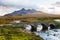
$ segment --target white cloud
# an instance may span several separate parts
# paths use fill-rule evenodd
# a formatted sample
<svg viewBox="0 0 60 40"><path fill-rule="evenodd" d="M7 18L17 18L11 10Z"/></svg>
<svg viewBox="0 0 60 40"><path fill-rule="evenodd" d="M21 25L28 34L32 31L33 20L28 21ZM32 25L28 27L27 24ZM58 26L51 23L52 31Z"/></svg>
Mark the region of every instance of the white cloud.
<svg viewBox="0 0 60 40"><path fill-rule="evenodd" d="M4 14L3 15L11 12L18 9L18 8L23 8L24 7L24 8L33 8L38 10L41 10L45 12L51 13L53 10L48 8L52 8L54 6L50 4L53 4L58 1L59 2L60 0L0 0L0 4L2 6L2 8L0 7L0 15ZM58 12L60 9L59 9L60 7L55 8L55 11ZM6 7L6 8L3 8ZM9 7L7 8L7 7ZM56 9L58 9L56 10ZM56 6L56 5L55 5ZM57 11L58 10L58 11Z"/></svg>
<svg viewBox="0 0 60 40"><path fill-rule="evenodd" d="M34 1L30 0L32 1L28 0L2 0L1 3L2 1L2 5L12 6L17 7L29 7L27 8L32 7L33 7L37 4L33 2L35 2L37 1L32 2Z"/></svg>
<svg viewBox="0 0 60 40"><path fill-rule="evenodd" d="M10 13L16 10L19 10L16 8L6 7L0 6L0 16L2 16L6 14Z"/></svg>

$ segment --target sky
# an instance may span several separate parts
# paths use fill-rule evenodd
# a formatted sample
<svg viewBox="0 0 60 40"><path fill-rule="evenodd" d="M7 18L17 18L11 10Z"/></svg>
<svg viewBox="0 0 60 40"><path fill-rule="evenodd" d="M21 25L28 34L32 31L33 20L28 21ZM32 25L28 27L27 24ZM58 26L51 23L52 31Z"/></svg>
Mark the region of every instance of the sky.
<svg viewBox="0 0 60 40"><path fill-rule="evenodd" d="M60 0L0 0L0 16L7 14L20 9L22 8L31 9L36 9L36 10L45 12L53 14L59 14L60 10Z"/></svg>

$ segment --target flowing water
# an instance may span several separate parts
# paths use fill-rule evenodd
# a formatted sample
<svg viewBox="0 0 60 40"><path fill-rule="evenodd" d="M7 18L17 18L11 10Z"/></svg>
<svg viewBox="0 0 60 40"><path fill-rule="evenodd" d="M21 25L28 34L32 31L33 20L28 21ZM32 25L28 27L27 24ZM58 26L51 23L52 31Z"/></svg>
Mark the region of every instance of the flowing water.
<svg viewBox="0 0 60 40"><path fill-rule="evenodd" d="M34 32L35 34L40 36L41 37L45 40L60 40L60 29L55 29L51 30L48 30L44 32L45 31L38 32Z"/></svg>
<svg viewBox="0 0 60 40"><path fill-rule="evenodd" d="M37 25L37 32L34 32L35 34L40 36L41 37L45 40L60 40L60 29L53 29L51 31L49 26L48 29L45 31L41 31L43 27L42 25ZM32 26L31 28L31 25L27 25L26 28L26 30L31 30Z"/></svg>

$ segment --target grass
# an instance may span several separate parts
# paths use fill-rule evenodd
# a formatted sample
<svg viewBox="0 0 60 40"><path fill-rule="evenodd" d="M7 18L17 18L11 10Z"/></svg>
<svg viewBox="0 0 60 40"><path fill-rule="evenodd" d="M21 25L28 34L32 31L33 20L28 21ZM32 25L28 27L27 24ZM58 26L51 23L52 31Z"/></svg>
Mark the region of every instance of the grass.
<svg viewBox="0 0 60 40"><path fill-rule="evenodd" d="M14 27L8 27L8 26L7 27L0 27L0 40L44 40L41 37L37 36L34 34L33 33L26 33L26 32L22 32L22 31L25 31L20 28L17 28L18 27L14 28ZM22 31L21 31L22 30Z"/></svg>

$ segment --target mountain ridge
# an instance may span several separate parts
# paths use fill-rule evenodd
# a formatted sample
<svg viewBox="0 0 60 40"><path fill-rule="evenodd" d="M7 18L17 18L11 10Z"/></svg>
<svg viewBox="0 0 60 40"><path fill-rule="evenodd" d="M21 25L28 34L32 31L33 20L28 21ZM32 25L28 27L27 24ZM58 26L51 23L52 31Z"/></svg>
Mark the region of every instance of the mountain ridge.
<svg viewBox="0 0 60 40"><path fill-rule="evenodd" d="M60 15L50 14L40 11L38 11L34 9L27 9L27 10L24 8L20 9L22 10L15 11L9 14L3 15L6 16L14 16L18 17L16 16L25 17L60 17Z"/></svg>

